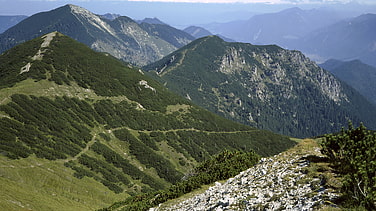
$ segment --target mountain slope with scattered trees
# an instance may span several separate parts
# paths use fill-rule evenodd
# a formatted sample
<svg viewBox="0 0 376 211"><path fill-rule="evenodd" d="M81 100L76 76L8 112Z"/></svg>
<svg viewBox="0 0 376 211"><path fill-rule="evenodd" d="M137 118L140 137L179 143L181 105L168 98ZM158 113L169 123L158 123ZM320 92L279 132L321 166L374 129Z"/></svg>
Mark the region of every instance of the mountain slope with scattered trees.
<svg viewBox="0 0 376 211"><path fill-rule="evenodd" d="M224 150L254 151L263 156L279 153L295 144L287 137L239 124L225 119L194 105L189 101L169 91L159 83L149 77L141 70L116 59L107 53L96 52L84 45L58 32L53 32L14 47L0 55L0 160L2 168L0 184L4 188L2 192L11 194L0 194L0 208L7 210L16 209L21 206L39 210L64 209L74 205L83 210L91 210L107 206L120 198L124 199L135 194L163 189L182 179L197 163L208 159ZM66 184L64 188L55 184ZM33 196L38 196L38 200L33 200ZM42 203L48 199L51 203Z"/></svg>

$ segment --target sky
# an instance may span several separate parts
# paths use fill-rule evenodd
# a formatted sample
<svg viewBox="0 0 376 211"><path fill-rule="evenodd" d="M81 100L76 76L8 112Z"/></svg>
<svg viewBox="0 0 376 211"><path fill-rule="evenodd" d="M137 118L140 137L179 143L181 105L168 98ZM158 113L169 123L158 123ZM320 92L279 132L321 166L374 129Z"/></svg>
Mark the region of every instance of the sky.
<svg viewBox="0 0 376 211"><path fill-rule="evenodd" d="M141 20L147 17L153 18L156 17L164 22L179 28L183 28L192 24L203 24L213 22L228 22L236 20L245 20L257 14L275 12L285 9L298 6L303 9L307 9L320 7L337 5L344 8L353 10L360 6L357 3L355 8L352 0L345 0L141 0L47 0L0 0L0 15L25 15L30 16L36 13L51 10L69 4L74 4L82 7L94 13L99 14L112 13L130 17L136 20ZM366 12L376 13L376 0L357 0L357 2L363 5L361 11Z"/></svg>
<svg viewBox="0 0 376 211"><path fill-rule="evenodd" d="M131 2L129 1L136 2L171 2L180 3L184 2L195 3L257 3L278 4L284 4L288 3L301 4L314 3L318 4L329 3L342 3L357 2L363 4L376 4L376 0L108 0L76 0L79 2L105 2L105 1L109 2L113 1L120 2ZM0 2L9 2L7 3L16 2L67 2L64 0L0 0Z"/></svg>
<svg viewBox="0 0 376 211"><path fill-rule="evenodd" d="M273 4L292 3L310 3L315 2L313 3L336 2L348 2L351 0L145 0L143 1L156 2L181 2L200 3L262 3ZM139 0L127 0L130 1L141 1Z"/></svg>

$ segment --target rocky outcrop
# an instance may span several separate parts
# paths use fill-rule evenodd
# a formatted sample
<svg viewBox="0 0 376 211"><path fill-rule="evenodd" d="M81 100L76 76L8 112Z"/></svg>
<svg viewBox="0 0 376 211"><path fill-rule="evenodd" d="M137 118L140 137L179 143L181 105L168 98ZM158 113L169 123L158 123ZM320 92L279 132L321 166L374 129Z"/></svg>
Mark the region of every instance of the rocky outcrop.
<svg viewBox="0 0 376 211"><path fill-rule="evenodd" d="M334 199L339 196L334 189L328 188L326 184L328 179L324 174L318 174L313 177L309 169L313 165L313 160L319 160L323 158L317 147L313 149L302 153L300 150L291 150L269 158L263 158L256 166L245 171L223 183L217 182L203 193L168 207L162 205L158 208L153 208L154 211L159 210L313 210Z"/></svg>

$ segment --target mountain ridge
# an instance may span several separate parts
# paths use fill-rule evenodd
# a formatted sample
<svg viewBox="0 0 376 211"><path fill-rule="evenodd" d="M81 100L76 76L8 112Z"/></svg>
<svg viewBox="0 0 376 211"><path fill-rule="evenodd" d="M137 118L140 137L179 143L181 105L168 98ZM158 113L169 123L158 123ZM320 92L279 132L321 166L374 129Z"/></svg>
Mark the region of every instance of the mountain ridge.
<svg viewBox="0 0 376 211"><path fill-rule="evenodd" d="M313 136L337 130L343 126L348 119L355 118L354 122L362 121L355 115L360 115L363 121L368 121L371 126L372 122L369 118L375 112L375 108L348 86L339 81L332 75L318 66L298 51L289 51L274 45L264 46L258 46L242 43L227 43L215 36L209 36L195 41L153 64L146 66L145 69L151 72L157 80L159 80L172 90L200 105L227 118L258 127L271 130L275 132L292 136L303 137ZM370 114L364 114L356 107L365 105L364 111ZM342 106L348 106L344 110L338 113ZM321 123L312 124L312 119ZM357 105L361 101L364 105ZM310 122L309 126L304 124Z"/></svg>
<svg viewBox="0 0 376 211"><path fill-rule="evenodd" d="M278 12L255 15L246 20L233 21L228 23L210 25L206 27L212 32L217 33L234 40L241 42L251 43L257 45L263 45L276 44L285 48L296 49L293 44L303 37L310 33L310 32L323 26L325 26L335 22L341 19L341 16L334 11L325 8L305 10L298 7L292 7Z"/></svg>
<svg viewBox="0 0 376 211"><path fill-rule="evenodd" d="M329 59L346 60L353 60L358 59L367 64L374 66L376 66L374 61L375 55L374 48L375 38L375 32L374 28L376 25L376 14L368 13L353 18L349 18L312 32L299 42L297 44L302 51L314 58L320 61L324 61Z"/></svg>
<svg viewBox="0 0 376 211"><path fill-rule="evenodd" d="M58 31L71 37L87 45L96 51L107 52L114 56L127 62L139 65L143 65L161 58L165 55L177 49L176 44L184 45L193 39L190 35L172 27L166 27L161 31L156 30L147 32L136 22L125 16L111 20L104 18L76 5L69 4L50 11L35 14L16 25L0 35L0 44L1 42L0 52L10 48L15 45L51 32ZM163 30L170 30L171 36L176 36L175 44L170 43L157 34L163 32ZM152 24L150 26L157 26Z"/></svg>
<svg viewBox="0 0 376 211"><path fill-rule="evenodd" d="M212 33L205 29L201 27L194 26L190 26L184 29L184 31L188 33L197 38L201 38L203 37L212 35Z"/></svg>
<svg viewBox="0 0 376 211"><path fill-rule="evenodd" d="M24 19L28 17L27 16L21 15L8 16L4 16L0 15L0 34L2 33L11 27L15 25Z"/></svg>

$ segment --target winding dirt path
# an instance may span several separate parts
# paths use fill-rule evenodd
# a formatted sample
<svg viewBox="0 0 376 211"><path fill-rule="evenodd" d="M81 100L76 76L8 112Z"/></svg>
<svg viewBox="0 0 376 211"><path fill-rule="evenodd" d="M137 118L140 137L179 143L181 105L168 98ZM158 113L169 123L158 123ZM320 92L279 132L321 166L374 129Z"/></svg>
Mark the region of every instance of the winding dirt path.
<svg viewBox="0 0 376 211"><path fill-rule="evenodd" d="M65 163L71 161L77 160L79 156L80 157L83 154L87 152L92 145L96 142L96 138L97 134L94 134L91 140L87 143L85 148L83 150L73 157L65 159L64 162Z"/></svg>

